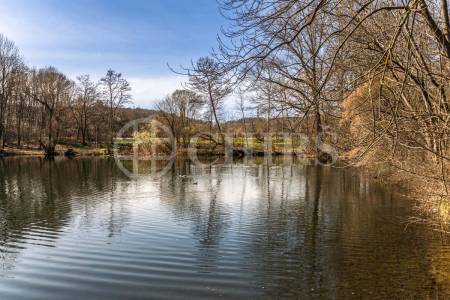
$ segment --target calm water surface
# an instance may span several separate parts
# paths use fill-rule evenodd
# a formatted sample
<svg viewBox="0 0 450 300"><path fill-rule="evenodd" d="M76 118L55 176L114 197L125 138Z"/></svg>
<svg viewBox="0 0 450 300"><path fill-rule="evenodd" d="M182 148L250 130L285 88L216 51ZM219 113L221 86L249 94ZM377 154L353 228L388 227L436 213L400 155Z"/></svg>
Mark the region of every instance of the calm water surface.
<svg viewBox="0 0 450 300"><path fill-rule="evenodd" d="M140 162L138 166L144 176L132 180L123 175L112 159L57 159L51 162L36 158L10 158L0 160L0 299L209 299L213 298L250 299L450 299L450 246L434 233L418 226L406 226L405 219L413 214L411 202L366 179L358 171L309 166L270 166L240 163L200 167L179 160L162 178L146 175L149 162Z"/></svg>

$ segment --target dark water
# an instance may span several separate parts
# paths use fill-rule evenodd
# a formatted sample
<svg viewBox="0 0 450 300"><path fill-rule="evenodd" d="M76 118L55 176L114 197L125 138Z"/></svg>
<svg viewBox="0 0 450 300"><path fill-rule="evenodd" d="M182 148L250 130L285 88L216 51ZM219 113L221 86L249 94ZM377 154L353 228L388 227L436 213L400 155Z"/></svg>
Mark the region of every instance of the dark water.
<svg viewBox="0 0 450 300"><path fill-rule="evenodd" d="M450 299L450 247L438 236L422 227L410 226L406 228L405 219L413 214L411 202L366 179L356 171L308 166L273 166L236 164L208 167L198 167L179 161L161 178L144 176L149 164L141 161L139 168L144 175L132 180L123 175L112 159L60 159L50 162L35 158L11 158L0 160L0 299L262 299Z"/></svg>

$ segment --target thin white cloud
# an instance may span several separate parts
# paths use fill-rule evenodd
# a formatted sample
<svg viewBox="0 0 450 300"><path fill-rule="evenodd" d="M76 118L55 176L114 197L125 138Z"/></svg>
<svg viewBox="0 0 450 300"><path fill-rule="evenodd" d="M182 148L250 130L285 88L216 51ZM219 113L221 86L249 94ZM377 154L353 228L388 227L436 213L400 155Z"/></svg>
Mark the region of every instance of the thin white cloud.
<svg viewBox="0 0 450 300"><path fill-rule="evenodd" d="M178 75L168 75L166 76L161 76L137 78L130 78L128 79L132 87L133 105L137 107L148 108L153 108L154 104L159 100L175 91L175 90L183 87L183 83L187 80L185 77Z"/></svg>
<svg viewBox="0 0 450 300"><path fill-rule="evenodd" d="M0 12L0 31L18 44L19 48L26 47L32 50L39 49L46 49L50 47L73 46L80 46L80 44L91 43L100 40L104 43L110 44L127 42L128 40L123 28L120 24L103 21L100 19L95 20L95 26L89 23L80 22L80 20L68 18L68 15L56 10L45 6L26 10L23 9L26 4L9 2L2 5L2 9ZM49 3L44 3L44 5L49 5Z"/></svg>

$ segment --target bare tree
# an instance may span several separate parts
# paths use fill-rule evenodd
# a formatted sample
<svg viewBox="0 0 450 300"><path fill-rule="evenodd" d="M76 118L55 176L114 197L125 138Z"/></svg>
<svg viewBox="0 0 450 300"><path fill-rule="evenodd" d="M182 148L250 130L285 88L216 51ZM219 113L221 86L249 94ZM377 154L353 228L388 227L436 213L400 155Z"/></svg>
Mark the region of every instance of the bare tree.
<svg viewBox="0 0 450 300"><path fill-rule="evenodd" d="M165 122L170 128L177 142L178 143L183 142L183 146L187 147L193 134L193 122L198 115L199 112L204 103L200 95L188 90L177 90L171 95L167 97L156 104L156 108L160 111Z"/></svg>
<svg viewBox="0 0 450 300"><path fill-rule="evenodd" d="M78 125L78 129L81 134L81 140L83 146L87 144L88 133L90 122L93 112L93 108L99 98L98 85L92 81L88 75L82 75L77 78L76 92L74 101L71 106L72 111L75 119Z"/></svg>
<svg viewBox="0 0 450 300"><path fill-rule="evenodd" d="M422 182L426 181L432 195L439 200L449 199L450 127L449 93L450 89L450 24L448 10L449 0L432 1L420 0L357 1L301 0L221 0L222 12L231 21L231 25L224 33L225 40L220 40L218 57L236 76L237 80L269 81L290 92L283 99L282 108L289 106L305 116L304 120L308 122L308 115L314 116L315 130L318 138L325 124L338 127L343 122L348 128L342 132L350 138L349 146L351 157L358 161L364 158L371 164L384 163L412 178L420 177ZM280 108L275 100L274 110Z"/></svg>
<svg viewBox="0 0 450 300"><path fill-rule="evenodd" d="M64 105L67 105L70 100L71 90L73 87L73 83L68 78L53 67L48 67L48 68L32 71L32 79L30 93L32 99L41 105L45 113L47 136L47 140L45 144L41 141L40 142L46 153L49 156L55 155L55 147L58 140L60 127L62 118L61 112Z"/></svg>
<svg viewBox="0 0 450 300"><path fill-rule="evenodd" d="M9 142L13 143L15 138L17 147L21 147L25 140L31 148L38 144L50 155L54 154L56 143L69 141L80 138L82 144L86 144L95 137L96 145L107 140L111 143L115 125L135 117L134 113L141 115L147 112L136 110L130 113L123 109L123 105L131 100L129 83L119 73L109 70L104 78L98 83L93 83L87 75L79 76L77 86L63 74L52 67L45 68L38 70L31 70L24 64L14 43L0 33L0 151L4 153L3 148ZM119 111L123 111L123 120L118 120ZM101 84L102 100L100 102L99 86Z"/></svg>
<svg viewBox="0 0 450 300"><path fill-rule="evenodd" d="M0 150L5 146L6 138L6 122L8 106L10 100L12 95L14 84L14 74L15 70L20 63L20 59L18 50L12 41L9 40L4 36L0 34Z"/></svg>
<svg viewBox="0 0 450 300"><path fill-rule="evenodd" d="M244 90L239 89L238 94L239 97L236 102L237 107L241 114L241 117L242 125L244 132L245 146L248 150L249 148L248 137L247 122L247 118L246 113L247 109L246 104L246 99Z"/></svg>
<svg viewBox="0 0 450 300"><path fill-rule="evenodd" d="M29 118L30 110L31 106L32 108L31 99L29 96L30 74L28 69L25 65L21 64L15 69L14 76L14 84L12 98L11 108L10 112L14 115L14 120L17 144L17 147L21 147L24 128L25 123L27 115L27 113Z"/></svg>
<svg viewBox="0 0 450 300"><path fill-rule="evenodd" d="M224 35L232 40L231 47L221 41L220 47L221 61L231 69L235 71L236 77L240 80L251 80L257 82L267 82L259 85L264 89L270 88L278 91L272 92L268 90L263 93L268 96L264 104L266 113L293 110L307 121L313 118L315 126L315 140L317 156L321 156L323 152L321 143L325 110L330 106L326 103L332 100L328 92L330 77L330 70L329 65L330 49L334 40L329 38L333 28L327 13L318 14L330 4L326 1L232 1L223 1L222 9L231 21L232 27ZM288 90L290 97L282 97L282 90ZM269 129L270 119L266 125Z"/></svg>
<svg viewBox="0 0 450 300"><path fill-rule="evenodd" d="M207 99L209 113L211 122L214 119L216 125L220 136L222 144L225 144L225 138L219 119L219 114L223 104L224 98L232 92L229 80L226 75L226 74L217 61L210 57L202 57L192 64L192 68L187 70L187 74L189 77L189 87L194 91L199 93Z"/></svg>
<svg viewBox="0 0 450 300"><path fill-rule="evenodd" d="M122 74L110 69L107 72L105 76L100 80L100 84L102 88L103 96L103 100L108 109L108 136L110 145L114 144L113 143L113 138L115 130L114 125L115 125L116 113L118 109L122 107L126 104L131 102L131 93L130 95L131 88L129 82L124 78L123 78Z"/></svg>

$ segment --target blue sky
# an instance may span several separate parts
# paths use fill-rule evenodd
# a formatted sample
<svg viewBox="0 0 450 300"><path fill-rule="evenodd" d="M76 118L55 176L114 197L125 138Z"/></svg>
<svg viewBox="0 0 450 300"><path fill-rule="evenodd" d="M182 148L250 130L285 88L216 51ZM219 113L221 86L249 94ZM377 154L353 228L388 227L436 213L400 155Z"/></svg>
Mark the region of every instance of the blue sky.
<svg viewBox="0 0 450 300"><path fill-rule="evenodd" d="M70 1L61 0L0 0L0 31L17 44L27 64L38 67L53 65L72 78L82 74L89 74L95 79L100 78L109 67L123 73L132 83L135 106L152 107L152 103L177 88L185 78L173 74L167 67L167 63L175 67L189 64L191 60L208 54L216 44L216 37L226 22L220 14L215 0L77 0Z"/></svg>

